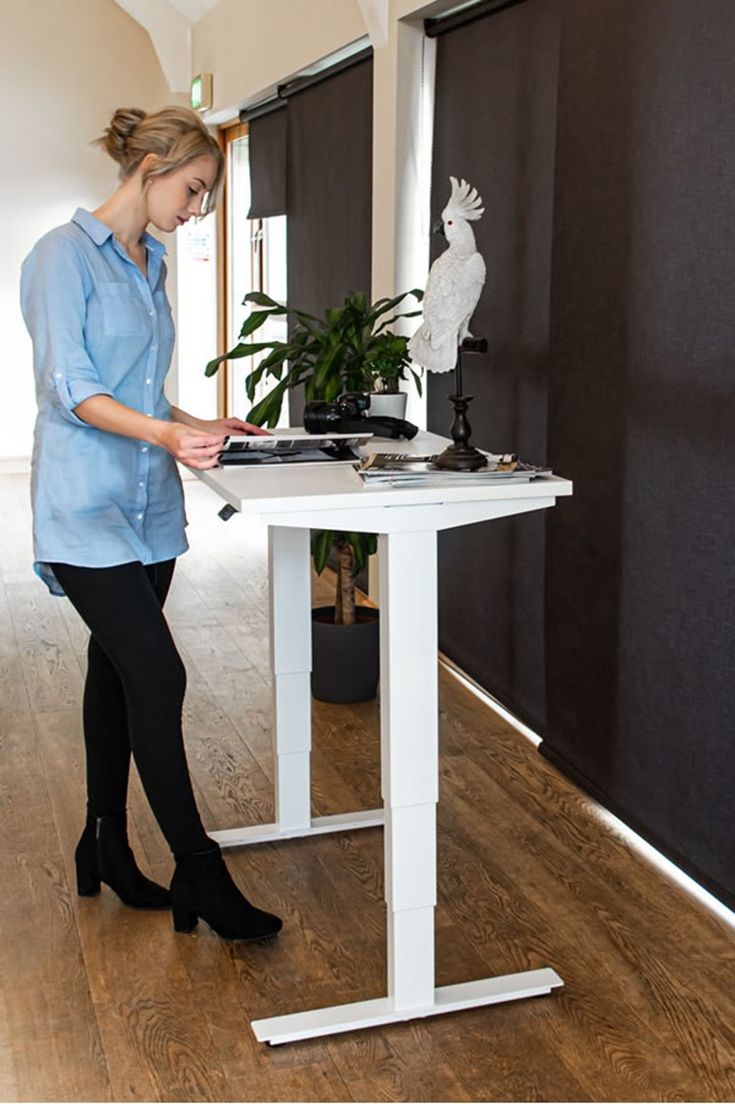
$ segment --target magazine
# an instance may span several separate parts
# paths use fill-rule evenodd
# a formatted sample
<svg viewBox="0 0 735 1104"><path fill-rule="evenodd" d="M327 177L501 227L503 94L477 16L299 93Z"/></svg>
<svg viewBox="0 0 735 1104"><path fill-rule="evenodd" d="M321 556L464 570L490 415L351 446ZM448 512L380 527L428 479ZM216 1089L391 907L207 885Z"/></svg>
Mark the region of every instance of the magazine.
<svg viewBox="0 0 735 1104"><path fill-rule="evenodd" d="M356 468L364 483L369 486L387 485L442 485L495 483L504 481L527 482L539 475L551 475L550 469L519 460L516 454L487 454L487 466L475 471L458 471L442 468L437 465L438 455L412 455L393 453L376 453L363 460Z"/></svg>
<svg viewBox="0 0 735 1104"><path fill-rule="evenodd" d="M270 465L326 462L330 463L345 463L360 460L360 447L369 441L373 434L335 434L314 435L306 434L281 434L269 436L255 435L231 435L226 438L223 450L219 453L219 462L223 465Z"/></svg>

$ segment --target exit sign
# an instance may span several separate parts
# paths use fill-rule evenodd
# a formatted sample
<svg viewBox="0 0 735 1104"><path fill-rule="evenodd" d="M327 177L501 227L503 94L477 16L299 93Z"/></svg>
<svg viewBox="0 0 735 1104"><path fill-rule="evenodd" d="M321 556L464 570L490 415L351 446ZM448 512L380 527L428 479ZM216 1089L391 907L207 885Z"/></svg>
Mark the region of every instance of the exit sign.
<svg viewBox="0 0 735 1104"><path fill-rule="evenodd" d="M211 73L199 74L193 78L191 84L190 99L191 109L198 111L205 111L211 109L213 100L212 95L212 86L213 82Z"/></svg>

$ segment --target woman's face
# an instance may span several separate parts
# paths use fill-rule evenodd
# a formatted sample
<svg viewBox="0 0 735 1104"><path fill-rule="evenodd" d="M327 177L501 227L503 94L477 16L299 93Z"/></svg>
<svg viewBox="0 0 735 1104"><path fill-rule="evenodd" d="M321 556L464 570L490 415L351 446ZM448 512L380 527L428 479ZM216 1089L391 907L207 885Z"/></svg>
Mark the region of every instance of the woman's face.
<svg viewBox="0 0 735 1104"><path fill-rule="evenodd" d="M146 189L149 219L157 229L166 232L171 232L188 221L191 217L200 215L205 194L213 188L217 173L217 167L214 158L208 155L204 155L189 162L181 168L159 176L151 177Z"/></svg>

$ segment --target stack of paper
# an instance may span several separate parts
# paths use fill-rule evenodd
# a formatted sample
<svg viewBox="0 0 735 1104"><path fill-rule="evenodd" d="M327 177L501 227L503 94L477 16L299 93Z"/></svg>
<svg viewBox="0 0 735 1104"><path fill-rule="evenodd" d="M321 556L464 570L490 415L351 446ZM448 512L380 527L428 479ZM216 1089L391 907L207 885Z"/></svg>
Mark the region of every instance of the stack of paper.
<svg viewBox="0 0 735 1104"><path fill-rule="evenodd" d="M476 471L455 471L437 467L438 455L411 455L392 453L376 453L363 460L356 468L366 486L403 485L431 485L481 484L508 481L527 482L538 475L550 474L550 469L525 463L512 454L487 454L487 465Z"/></svg>

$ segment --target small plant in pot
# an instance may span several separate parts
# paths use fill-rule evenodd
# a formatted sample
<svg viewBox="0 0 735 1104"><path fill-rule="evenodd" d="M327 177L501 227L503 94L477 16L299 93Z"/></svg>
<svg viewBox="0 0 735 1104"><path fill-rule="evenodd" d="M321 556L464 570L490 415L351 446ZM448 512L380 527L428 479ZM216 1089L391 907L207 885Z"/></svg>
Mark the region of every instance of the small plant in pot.
<svg viewBox="0 0 735 1104"><path fill-rule="evenodd" d="M409 372L414 378L420 396L422 392L421 380L412 365L408 350L408 338L389 332L383 332L373 336L366 354L365 365L372 382L370 413L381 416L405 417L407 393L400 390L400 384L409 378Z"/></svg>
<svg viewBox="0 0 735 1104"><path fill-rule="evenodd" d="M333 549L337 555L337 580L334 606L315 607L312 611L313 666L312 675L312 694L320 701L339 703L371 700L376 694L379 675L379 623L377 609L356 605L356 574L366 566L369 557L377 549L377 537L373 534L331 531L317 531L312 534L312 558L317 574L323 573Z"/></svg>

